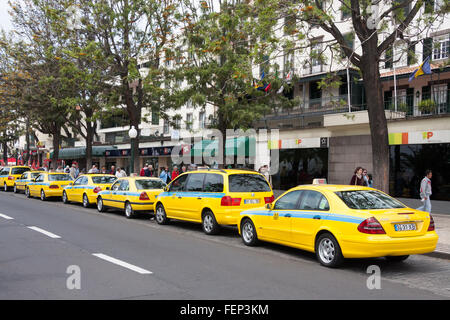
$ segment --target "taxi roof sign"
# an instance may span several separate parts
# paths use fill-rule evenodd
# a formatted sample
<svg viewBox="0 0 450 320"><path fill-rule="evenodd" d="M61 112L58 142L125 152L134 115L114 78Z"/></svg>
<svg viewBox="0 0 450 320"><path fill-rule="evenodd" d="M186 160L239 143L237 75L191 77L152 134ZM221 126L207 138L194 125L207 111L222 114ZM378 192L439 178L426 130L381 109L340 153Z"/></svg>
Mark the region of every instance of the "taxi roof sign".
<svg viewBox="0 0 450 320"><path fill-rule="evenodd" d="M313 182L314 185L319 184L327 184L327 180L324 178L316 178L318 179L314 179Z"/></svg>

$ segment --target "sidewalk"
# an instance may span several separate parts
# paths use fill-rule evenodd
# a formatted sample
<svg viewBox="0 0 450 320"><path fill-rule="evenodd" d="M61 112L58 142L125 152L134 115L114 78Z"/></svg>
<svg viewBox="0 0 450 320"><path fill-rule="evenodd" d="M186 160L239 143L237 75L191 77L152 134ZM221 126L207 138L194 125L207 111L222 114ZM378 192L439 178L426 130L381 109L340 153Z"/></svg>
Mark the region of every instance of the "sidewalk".
<svg viewBox="0 0 450 320"><path fill-rule="evenodd" d="M445 201L431 200L432 208L431 214L432 214L435 224L436 231L439 237L438 243L435 251L427 255L445 259L450 259L450 201ZM410 208L419 208L422 204L421 199L400 198L396 198ZM275 199L285 191L279 190L273 190Z"/></svg>

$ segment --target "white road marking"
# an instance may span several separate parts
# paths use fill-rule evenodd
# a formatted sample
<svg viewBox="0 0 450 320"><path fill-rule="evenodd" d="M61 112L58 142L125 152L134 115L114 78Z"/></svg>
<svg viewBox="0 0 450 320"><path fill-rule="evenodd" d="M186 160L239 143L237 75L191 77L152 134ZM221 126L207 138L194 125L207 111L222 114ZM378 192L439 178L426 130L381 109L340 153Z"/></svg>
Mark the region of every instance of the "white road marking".
<svg viewBox="0 0 450 320"><path fill-rule="evenodd" d="M110 262L129 269L138 273L143 274L152 274L152 272L141 268L123 261L106 255L101 253L92 254L97 257Z"/></svg>
<svg viewBox="0 0 450 320"><path fill-rule="evenodd" d="M41 233L48 236L48 237L56 239L62 238L61 237L57 235L42 229L35 226L30 226L32 227L26 227L28 228Z"/></svg>
<svg viewBox="0 0 450 320"><path fill-rule="evenodd" d="M0 217L1 217L8 220L14 220L14 218L8 216L0 213Z"/></svg>

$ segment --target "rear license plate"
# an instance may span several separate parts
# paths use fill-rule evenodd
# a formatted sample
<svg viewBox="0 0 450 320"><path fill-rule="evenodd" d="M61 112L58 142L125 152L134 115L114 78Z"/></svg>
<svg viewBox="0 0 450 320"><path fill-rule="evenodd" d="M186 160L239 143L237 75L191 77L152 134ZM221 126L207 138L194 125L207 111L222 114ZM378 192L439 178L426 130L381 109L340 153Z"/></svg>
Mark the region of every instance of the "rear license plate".
<svg viewBox="0 0 450 320"><path fill-rule="evenodd" d="M407 223L409 224L396 224L394 225L395 231L415 231L416 229L416 224L412 223Z"/></svg>
<svg viewBox="0 0 450 320"><path fill-rule="evenodd" d="M245 199L244 202L244 204L259 204L260 202L260 200L258 199Z"/></svg>

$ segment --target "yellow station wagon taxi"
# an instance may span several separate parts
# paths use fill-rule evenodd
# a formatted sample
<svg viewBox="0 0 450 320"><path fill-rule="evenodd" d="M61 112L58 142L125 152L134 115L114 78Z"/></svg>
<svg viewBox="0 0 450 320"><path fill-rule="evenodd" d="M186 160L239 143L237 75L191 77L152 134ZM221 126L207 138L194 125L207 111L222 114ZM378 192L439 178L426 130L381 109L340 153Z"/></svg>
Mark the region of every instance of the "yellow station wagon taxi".
<svg viewBox="0 0 450 320"><path fill-rule="evenodd" d="M43 171L28 171L24 173L16 180L15 179L14 188L14 193L17 193L21 191L25 191L28 184L29 183L39 175Z"/></svg>
<svg viewBox="0 0 450 320"><path fill-rule="evenodd" d="M113 184L117 178L113 175L107 174L86 174L78 177L75 181L64 188L62 195L62 200L64 203L75 202L82 203L84 207L88 207L92 204L96 204L97 200L98 193L103 190L105 190Z"/></svg>
<svg viewBox="0 0 450 320"><path fill-rule="evenodd" d="M136 212L153 212L154 204L156 197L162 192L166 185L160 178L140 177L125 177L117 179L112 186L104 191L99 192L97 198L97 208L99 212L103 212L110 208L123 209L127 218L133 218L136 214Z"/></svg>
<svg viewBox="0 0 450 320"><path fill-rule="evenodd" d="M402 261L412 254L421 254L434 251L438 240L432 216L428 213L409 208L400 202L384 193L373 188L341 185L305 185L291 189L280 196L274 203L267 206L242 212L238 228L244 244L251 246L256 244L258 240L273 242L313 252L322 266L337 267L342 263L344 258L358 258L385 257L393 261Z"/></svg>
<svg viewBox="0 0 450 320"><path fill-rule="evenodd" d="M181 175L171 182L164 192L159 195L155 204L155 218L158 224L166 224L171 218L193 222L202 223L203 230L207 235L215 234L219 231L220 225L237 225L241 211L249 209L259 207L274 200L273 193L269 183L263 175L254 171L232 169L224 170L213 170L190 171Z"/></svg>
<svg viewBox="0 0 450 320"><path fill-rule="evenodd" d="M33 182L28 183L26 187L25 194L29 197L40 197L43 202L50 197L62 197L63 188L71 183L72 179L69 174L53 172L49 173L47 172L43 172L32 181Z"/></svg>
<svg viewBox="0 0 450 320"><path fill-rule="evenodd" d="M0 173L0 187L5 191L7 191L14 186L15 181L21 177L23 173L31 170L30 167L26 166L7 166L2 169Z"/></svg>

